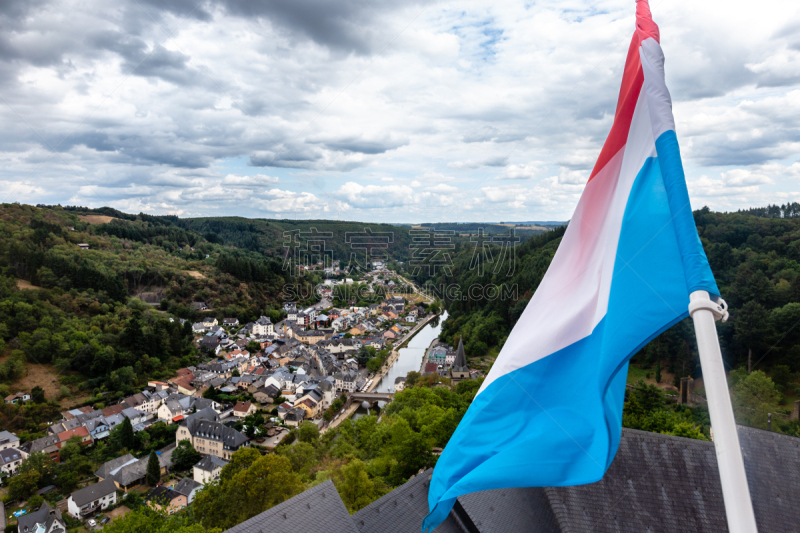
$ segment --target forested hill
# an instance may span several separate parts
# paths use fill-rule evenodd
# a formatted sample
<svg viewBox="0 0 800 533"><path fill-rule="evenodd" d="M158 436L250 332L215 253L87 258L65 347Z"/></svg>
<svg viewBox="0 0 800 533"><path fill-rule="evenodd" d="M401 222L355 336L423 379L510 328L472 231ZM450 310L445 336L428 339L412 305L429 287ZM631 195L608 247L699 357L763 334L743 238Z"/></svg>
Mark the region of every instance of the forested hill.
<svg viewBox="0 0 800 533"><path fill-rule="evenodd" d="M103 401L124 395L149 380L173 376L175 369L195 362L196 347L192 343L191 322L209 314L220 319L230 316L246 322L266 313L280 320L284 285L289 282L307 287L316 280L308 273L289 280L279 260L211 242L197 232L175 225L175 218L125 214L108 208L97 210L11 204L0 205L0 396L6 396L12 388L29 389L19 381L46 372L34 382L45 387L48 401L63 396L86 398L94 394L112 394ZM36 413L23 416L7 406L0 410L0 427L22 429L37 427ZM213 309L201 312L190 305L194 302L205 302ZM170 316L190 319L184 325Z"/></svg>
<svg viewBox="0 0 800 533"><path fill-rule="evenodd" d="M283 258L287 250L284 245L292 245L292 239L312 240L337 261L350 262L351 258L356 262L363 263L370 248L376 259L385 254L387 259L405 261L409 257L411 238L407 228L389 224L352 222L331 220L280 220L250 219L239 217L216 217L177 219L176 224L180 227L195 231L211 241L259 253L269 257Z"/></svg>
<svg viewBox="0 0 800 533"><path fill-rule="evenodd" d="M789 216L776 215L774 207L751 210L759 216L742 213L714 213L705 208L694 213L696 224L722 294L731 307L731 320L718 326L728 368L746 365L750 353L753 369L767 370L780 386L792 386L792 374L800 371L800 227L800 219L793 216L794 208L777 210ZM462 335L468 355L496 354L540 282L555 252L563 234L563 228L533 238L517 247L515 268L510 276L505 268L494 274L492 264L481 274L474 261L483 261L484 255L475 253L475 247L464 246L455 253L452 277L441 271L432 279L420 279L436 286L459 286L464 292L469 286L495 284L516 288L516 298L475 298L451 291L444 296L444 303L450 315L443 328L442 337L452 343L457 335ZM648 364L659 358L664 361L665 369L678 376L699 375L699 366L692 331L686 320L659 337L636 357ZM498 257L501 250L494 248L494 257Z"/></svg>

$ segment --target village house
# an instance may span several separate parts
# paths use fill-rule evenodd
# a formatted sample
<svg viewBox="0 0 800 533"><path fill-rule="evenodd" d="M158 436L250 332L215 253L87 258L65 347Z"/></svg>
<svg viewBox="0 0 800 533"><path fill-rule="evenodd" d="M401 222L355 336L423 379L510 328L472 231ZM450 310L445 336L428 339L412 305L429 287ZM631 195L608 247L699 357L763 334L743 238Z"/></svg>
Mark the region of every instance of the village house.
<svg viewBox="0 0 800 533"><path fill-rule="evenodd" d="M253 323L253 327L251 331L254 335L272 335L275 333L275 329L272 323L272 320L267 316L261 316Z"/></svg>
<svg viewBox="0 0 800 533"><path fill-rule="evenodd" d="M9 476L16 475L18 469L27 456L26 453L16 448L7 448L0 450L0 475L5 474Z"/></svg>
<svg viewBox="0 0 800 533"><path fill-rule="evenodd" d="M11 448L18 448L19 446L20 440L15 434L5 430L1 430L0 433L0 451Z"/></svg>
<svg viewBox="0 0 800 533"><path fill-rule="evenodd" d="M212 400L204 398L191 396L176 393L168 396L162 403L157 412L158 418L168 423L178 422L182 417L197 411L210 407L216 410L220 409L219 404Z"/></svg>
<svg viewBox="0 0 800 533"><path fill-rule="evenodd" d="M287 425L294 427L298 426L302 423L305 418L306 414L306 410L300 407L296 407L291 409L285 414L284 421Z"/></svg>
<svg viewBox="0 0 800 533"><path fill-rule="evenodd" d="M223 326L228 328L233 327L239 326L239 320L236 318L224 318L223 321Z"/></svg>
<svg viewBox="0 0 800 533"><path fill-rule="evenodd" d="M150 458L146 455L139 460L129 453L120 457L106 462L94 473L100 481L110 480L113 481L117 489L127 492L145 483L147 464ZM171 455L176 445L170 445L157 452L157 456L159 464L160 475L165 475L171 465Z"/></svg>
<svg viewBox="0 0 800 533"><path fill-rule="evenodd" d="M193 468L193 480L202 484L206 484L219 478L222 469L228 462L214 455L205 455Z"/></svg>
<svg viewBox="0 0 800 533"><path fill-rule="evenodd" d="M173 514L188 506L188 497L172 489L165 486L157 486L149 492L145 499L150 507L157 510L166 510L167 514Z"/></svg>
<svg viewBox="0 0 800 533"><path fill-rule="evenodd" d="M295 404L295 407L299 407L305 411L305 418L313 418L318 416L319 412L320 404L316 402L310 398L306 398L302 400L298 400Z"/></svg>
<svg viewBox="0 0 800 533"><path fill-rule="evenodd" d="M191 478L184 478L174 485L173 490L183 495L187 498L187 503L190 504L193 502L195 495L203 486L201 483L197 482Z"/></svg>
<svg viewBox="0 0 800 533"><path fill-rule="evenodd" d="M338 391L354 392L358 377L358 373L351 371L345 371L341 372L337 372L334 376L335 381L335 385Z"/></svg>
<svg viewBox="0 0 800 533"><path fill-rule="evenodd" d="M189 440L195 449L203 454L208 454L229 460L232 454L240 448L248 445L248 438L238 431L219 422L219 417L212 409L204 409L186 418L185 422L179 427L176 436L176 444L183 440Z"/></svg>
<svg viewBox="0 0 800 533"><path fill-rule="evenodd" d="M37 439L26 442L20 446L20 449L29 455L38 452L42 452L49 455L51 459L57 462L59 461L58 454L61 442L58 435L49 435Z"/></svg>
<svg viewBox="0 0 800 533"><path fill-rule="evenodd" d="M86 427L81 426L77 428L59 433L58 435L59 441L58 447L61 448L66 441L73 437L79 437L81 445L89 445L93 443L93 440Z"/></svg>
<svg viewBox="0 0 800 533"><path fill-rule="evenodd" d="M250 402L244 402L238 401L235 405L233 411L233 416L236 417L243 418L251 414L254 414L257 410L256 406Z"/></svg>
<svg viewBox="0 0 800 533"><path fill-rule="evenodd" d="M5 404L13 404L22 403L30 401L31 397L29 393L19 392L5 397Z"/></svg>
<svg viewBox="0 0 800 533"><path fill-rule="evenodd" d="M23 515L18 517L16 530L20 533L57 533L67 531L60 509L51 507L49 503L45 501L38 510Z"/></svg>
<svg viewBox="0 0 800 533"><path fill-rule="evenodd" d="M279 397L281 393L281 390L273 384L269 384L257 390L253 393L254 399L260 403L261 405L273 403L275 399Z"/></svg>
<svg viewBox="0 0 800 533"><path fill-rule="evenodd" d="M80 519L93 513L99 510L103 510L116 503L116 492L117 488L113 480L108 479L88 486L72 493L68 498L67 507L69 514L75 518Z"/></svg>
<svg viewBox="0 0 800 533"><path fill-rule="evenodd" d="M305 344L312 345L318 342L325 340L325 333L321 330L294 330L293 334L296 339Z"/></svg>
<svg viewBox="0 0 800 533"><path fill-rule="evenodd" d="M394 386L395 392L400 392L404 390L405 386L406 377L404 376L400 376L395 379L395 383Z"/></svg>

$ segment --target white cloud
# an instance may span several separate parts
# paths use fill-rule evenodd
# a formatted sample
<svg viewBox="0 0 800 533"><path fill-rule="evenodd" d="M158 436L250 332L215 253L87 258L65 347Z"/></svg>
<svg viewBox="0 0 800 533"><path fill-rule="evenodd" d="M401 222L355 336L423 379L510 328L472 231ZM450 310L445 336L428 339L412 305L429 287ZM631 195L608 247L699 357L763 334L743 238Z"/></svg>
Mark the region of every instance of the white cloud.
<svg viewBox="0 0 800 533"><path fill-rule="evenodd" d="M279 181L279 178L260 174L251 176L228 174L222 180L221 184L226 187L239 187L243 188L262 187L273 185Z"/></svg>
<svg viewBox="0 0 800 533"><path fill-rule="evenodd" d="M281 213L283 214L292 212L303 213L314 212L320 210L327 211L327 205L323 205L318 197L313 194L306 192L297 193L297 192L275 189L271 189L265 193L266 199L257 203L267 211L274 213Z"/></svg>
<svg viewBox="0 0 800 533"><path fill-rule="evenodd" d="M347 0L312 9L302 0L290 4L256 3L244 13L241 3L201 4L192 13L176 3L140 3L123 0L110 8L99 0L47 0L3 12L0 90L8 104L0 107L0 194L8 201L102 205L159 213L318 216L326 212L364 220L569 219L611 125L635 9L630 0L505 2L443 0L428 10L419 1L379 3L366 10ZM692 199L719 210L797 199L800 144L800 12L788 10L777 0L764 0L754 9L733 9L724 0L672 0L651 7L661 32L679 139ZM162 27L177 29L166 42Z"/></svg>
<svg viewBox="0 0 800 533"><path fill-rule="evenodd" d="M749 170L743 169L734 169L727 172L721 173L723 184L728 187L742 187L774 183L774 181L765 175L755 173Z"/></svg>
<svg viewBox="0 0 800 533"><path fill-rule="evenodd" d="M333 195L345 201L351 206L368 209L404 206L413 202L414 192L411 187L403 185L389 185L385 186L371 185L364 186L354 182L347 182L338 189Z"/></svg>

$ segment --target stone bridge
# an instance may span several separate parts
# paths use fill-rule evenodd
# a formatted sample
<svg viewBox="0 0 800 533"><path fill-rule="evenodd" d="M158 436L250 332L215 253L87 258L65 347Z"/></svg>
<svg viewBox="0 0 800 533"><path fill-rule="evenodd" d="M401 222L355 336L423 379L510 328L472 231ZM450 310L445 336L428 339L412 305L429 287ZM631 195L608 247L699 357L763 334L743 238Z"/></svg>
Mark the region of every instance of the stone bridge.
<svg viewBox="0 0 800 533"><path fill-rule="evenodd" d="M356 402L359 403L366 401L372 406L373 406L379 402L383 402L388 403L392 401L394 393L358 392L353 392L348 399L348 403Z"/></svg>

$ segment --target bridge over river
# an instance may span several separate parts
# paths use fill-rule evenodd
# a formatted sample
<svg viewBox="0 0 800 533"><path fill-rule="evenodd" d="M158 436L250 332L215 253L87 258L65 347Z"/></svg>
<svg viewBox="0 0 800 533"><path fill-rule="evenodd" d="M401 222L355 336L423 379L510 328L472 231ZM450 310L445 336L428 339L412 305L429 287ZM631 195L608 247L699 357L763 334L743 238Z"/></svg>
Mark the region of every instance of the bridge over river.
<svg viewBox="0 0 800 533"><path fill-rule="evenodd" d="M394 395L393 393L365 392L354 392L349 397L349 402L367 402L371 405L374 405L380 402L390 403Z"/></svg>

